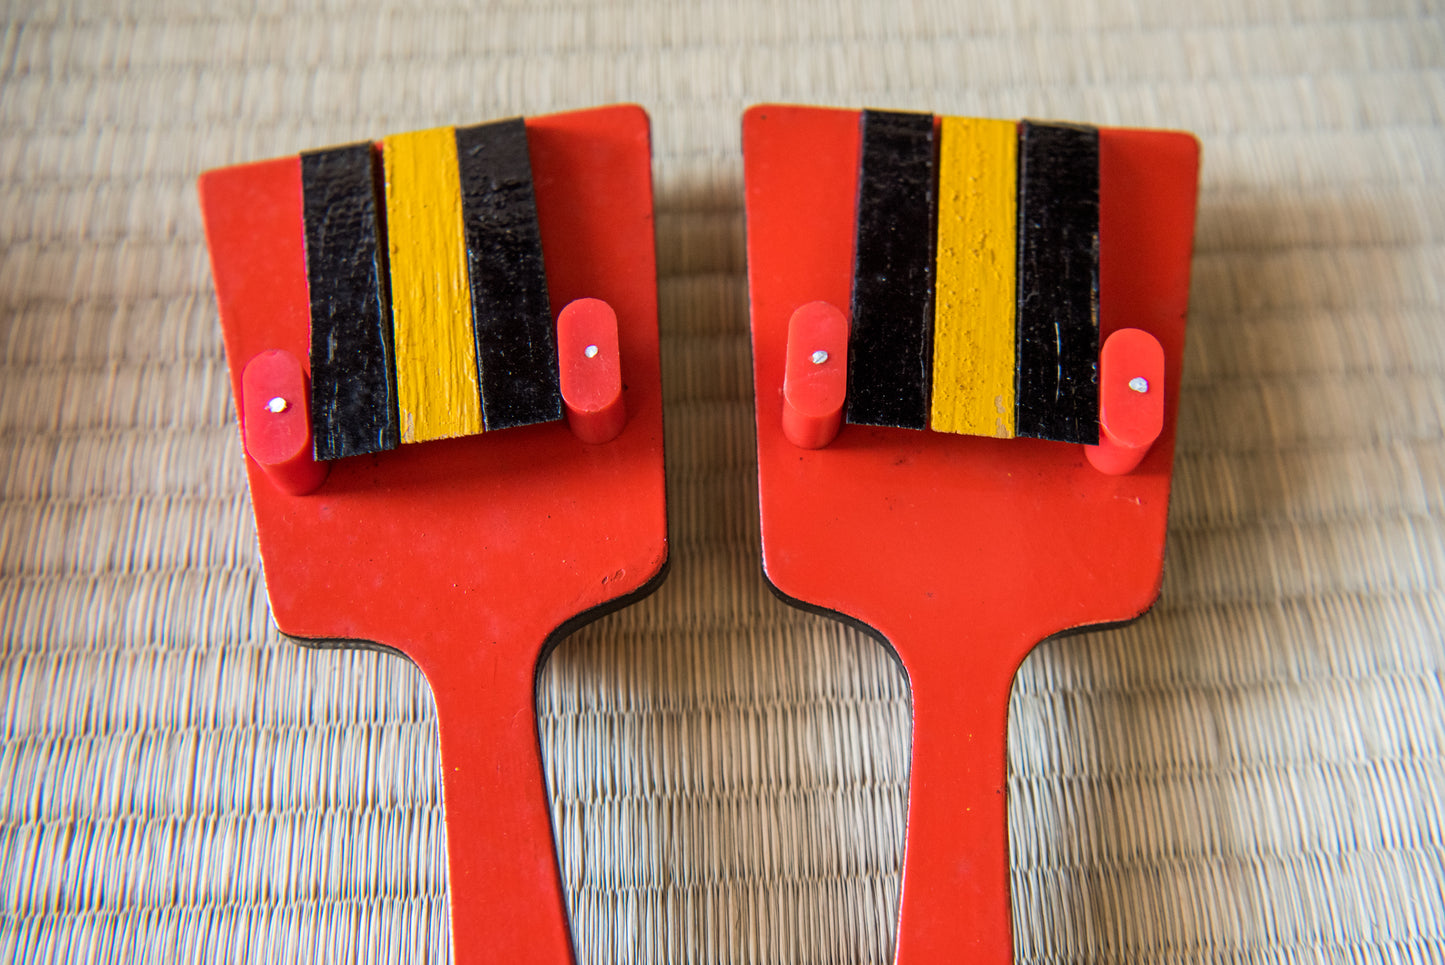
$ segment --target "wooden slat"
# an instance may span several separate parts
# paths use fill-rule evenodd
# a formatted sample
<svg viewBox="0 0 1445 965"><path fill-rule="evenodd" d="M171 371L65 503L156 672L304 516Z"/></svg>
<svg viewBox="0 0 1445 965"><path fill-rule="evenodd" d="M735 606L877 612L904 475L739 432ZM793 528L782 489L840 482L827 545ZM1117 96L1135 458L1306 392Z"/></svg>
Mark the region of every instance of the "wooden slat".
<svg viewBox="0 0 1445 965"><path fill-rule="evenodd" d="M932 375L931 427L938 431L1009 438L1015 434L1015 367L1017 159L1017 124L1007 121L944 117L940 125L936 279Z"/></svg>
<svg viewBox="0 0 1445 965"><path fill-rule="evenodd" d="M455 136L452 128L439 128L387 137L383 142L388 240L401 434L402 442L418 442L482 432L482 424L465 249Z"/></svg>
<svg viewBox="0 0 1445 965"><path fill-rule="evenodd" d="M556 340L549 303L525 123L520 117L456 130L455 135L462 198L477 366L480 379L483 423L488 430L552 421L562 417Z"/></svg>
<svg viewBox="0 0 1445 965"><path fill-rule="evenodd" d="M1023 121L1019 133L1019 162L1017 435L1079 443L1098 444L1098 426L1098 131L1091 127Z"/></svg>
<svg viewBox="0 0 1445 965"><path fill-rule="evenodd" d="M399 441L390 297L387 288L386 260L379 228L373 148L368 142L302 154L301 161L310 319L311 416L316 460L328 460L392 449Z"/></svg>
<svg viewBox="0 0 1445 965"><path fill-rule="evenodd" d="M924 429L928 422L932 331L934 154L933 117L927 114L863 111L860 120L862 130L849 359L847 422Z"/></svg>

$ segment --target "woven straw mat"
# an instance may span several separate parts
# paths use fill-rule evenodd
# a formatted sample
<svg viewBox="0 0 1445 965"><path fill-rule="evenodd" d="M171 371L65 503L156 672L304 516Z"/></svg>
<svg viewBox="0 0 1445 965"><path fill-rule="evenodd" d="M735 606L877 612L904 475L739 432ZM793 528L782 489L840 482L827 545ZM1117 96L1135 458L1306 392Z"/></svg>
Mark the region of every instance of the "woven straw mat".
<svg viewBox="0 0 1445 965"><path fill-rule="evenodd" d="M1192 129L1205 145L1190 323L1164 592L1155 611L1131 627L1043 644L1018 673L1008 720L1015 949L1020 962L1420 962L1445 960L1445 631L1445 19L1436 0L1003 1L633 3L374 1L309 10L279 0L164 3L8 6L0 39L0 909L0 960L27 962L444 962L449 955L448 890L435 709L418 671L394 655L304 650L278 635L268 615L194 186L200 170L399 131L622 101L643 103L653 120L672 575L657 594L565 641L541 671L536 708L580 962L889 962L899 899L910 733L908 684L876 640L773 599L759 573L738 118L748 104L774 100Z"/></svg>

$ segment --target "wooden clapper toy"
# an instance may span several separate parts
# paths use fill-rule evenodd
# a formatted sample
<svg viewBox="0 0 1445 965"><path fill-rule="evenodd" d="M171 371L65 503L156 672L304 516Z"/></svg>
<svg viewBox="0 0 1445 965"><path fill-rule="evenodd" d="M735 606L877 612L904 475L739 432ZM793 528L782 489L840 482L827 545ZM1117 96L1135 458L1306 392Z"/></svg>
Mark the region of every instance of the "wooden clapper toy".
<svg viewBox="0 0 1445 965"><path fill-rule="evenodd" d="M572 628L655 587L667 558L649 129L642 109L624 106L413 133L209 172L201 178L200 193L270 602L279 629L307 643L390 647L417 662L434 691L440 725L455 962L566 962L573 956L535 727L534 676L543 651Z"/></svg>
<svg viewBox="0 0 1445 965"><path fill-rule="evenodd" d="M749 109L743 122L748 258L764 569L773 588L790 601L858 623L894 648L912 689L913 733L907 836L897 948L898 963L1011 961L1005 736L1011 680L1030 648L1051 635L1136 618L1152 605L1160 588L1197 185L1198 142L1181 133L769 105Z"/></svg>

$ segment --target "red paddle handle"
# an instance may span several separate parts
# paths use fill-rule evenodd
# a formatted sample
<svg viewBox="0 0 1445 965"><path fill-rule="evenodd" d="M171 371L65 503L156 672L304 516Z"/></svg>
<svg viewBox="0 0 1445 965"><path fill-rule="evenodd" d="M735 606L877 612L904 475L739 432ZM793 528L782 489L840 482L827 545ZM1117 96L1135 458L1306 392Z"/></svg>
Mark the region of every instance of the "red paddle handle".
<svg viewBox="0 0 1445 965"><path fill-rule="evenodd" d="M453 959L455 965L507 962L555 965L573 961L568 915L557 863L535 714L535 668L499 648L474 644L466 662L450 657L444 667L426 668L438 710L448 843Z"/></svg>
<svg viewBox="0 0 1445 965"><path fill-rule="evenodd" d="M906 848L895 961L912 965L937 962L1008 963L1012 947L1007 810L1006 742L998 739L1006 730L1012 668L994 665L978 666L967 658L954 662L935 661L912 672L913 730Z"/></svg>

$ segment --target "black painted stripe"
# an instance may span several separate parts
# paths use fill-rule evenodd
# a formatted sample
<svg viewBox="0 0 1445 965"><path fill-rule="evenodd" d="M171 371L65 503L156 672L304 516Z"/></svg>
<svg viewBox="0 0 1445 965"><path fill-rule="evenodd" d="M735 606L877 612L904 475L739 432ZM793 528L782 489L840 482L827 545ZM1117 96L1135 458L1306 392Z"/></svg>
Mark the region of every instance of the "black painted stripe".
<svg viewBox="0 0 1445 965"><path fill-rule="evenodd" d="M861 138L846 419L850 423L923 429L928 423L933 312L935 149L933 117L928 114L862 111Z"/></svg>
<svg viewBox="0 0 1445 965"><path fill-rule="evenodd" d="M1098 444L1098 350L1099 205L1098 132L1092 127L1024 121L1020 125L1018 192L1017 435L1070 442Z"/></svg>
<svg viewBox="0 0 1445 965"><path fill-rule="evenodd" d="M483 418L487 430L552 421L562 417L555 332L550 309L525 124L520 118L455 129Z"/></svg>
<svg viewBox="0 0 1445 965"><path fill-rule="evenodd" d="M386 248L380 229L377 181L372 144L361 143L301 154L310 315L311 412L315 459L326 460L392 449L398 445L399 431Z"/></svg>

